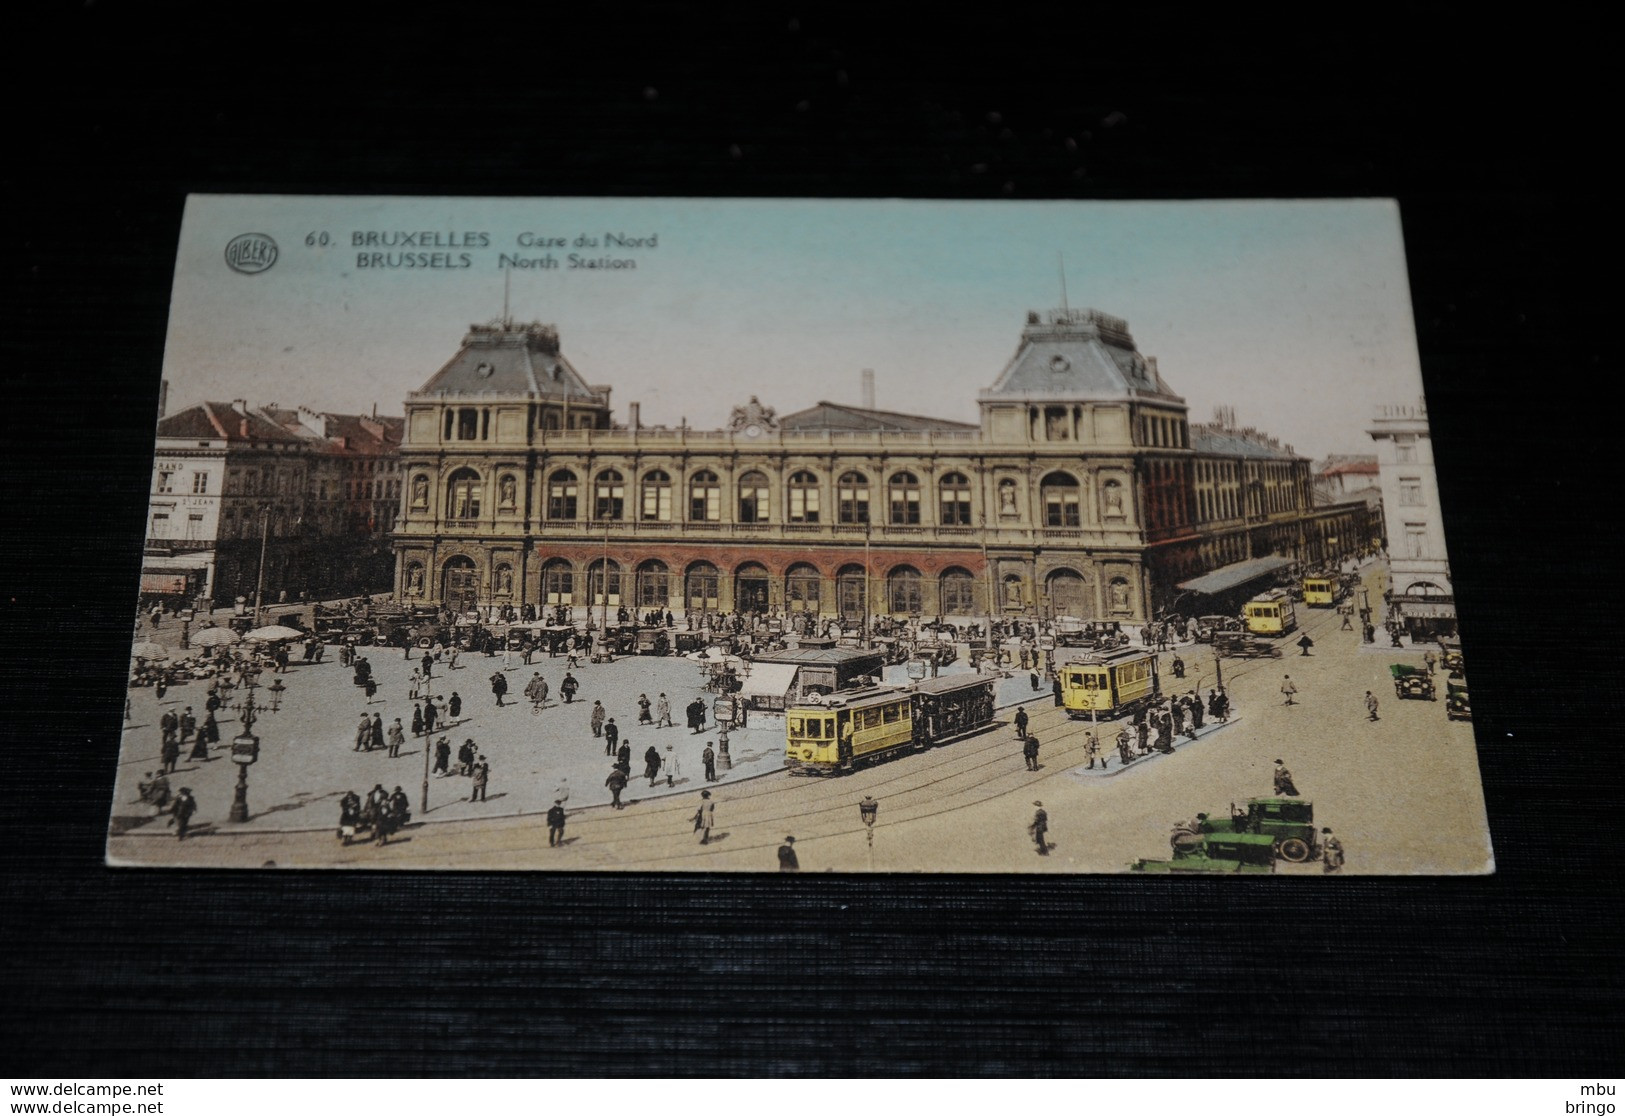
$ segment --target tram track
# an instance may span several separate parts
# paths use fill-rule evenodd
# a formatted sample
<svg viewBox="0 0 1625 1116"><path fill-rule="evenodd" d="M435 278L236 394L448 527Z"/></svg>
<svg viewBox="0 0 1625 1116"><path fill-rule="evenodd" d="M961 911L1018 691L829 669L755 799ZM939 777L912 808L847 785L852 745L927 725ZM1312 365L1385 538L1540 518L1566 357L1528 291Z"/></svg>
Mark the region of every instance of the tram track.
<svg viewBox="0 0 1625 1116"><path fill-rule="evenodd" d="M1122 719L1094 723L1073 719L1050 706L1035 716L1032 728L1041 732L1049 770L989 772L1019 758L1018 742L1002 735L1011 722L999 721L977 733L918 752L911 751L843 777L809 779L792 812L786 812L785 784L771 775L756 777L742 784L709 786L722 809L718 832L745 831L769 826L795 832L801 842L860 835L865 831L860 822L836 820L854 814L858 799L867 794L884 798L889 809L875 828L884 829L957 813L1000 798L1029 793L1087 759L1086 734L1092 729L1105 730ZM674 842L692 842L689 822L698 799L696 794L655 798L645 810L636 800L629 805L634 814L608 813L609 805L586 807L572 818L572 831L591 843L614 844L618 859L645 866L680 865L710 858L715 848L691 844L674 849ZM433 853L437 863L473 859L488 863L492 853L536 849L545 826L528 815L482 826L480 849ZM1240 661L1226 673L1231 681L1249 678L1279 661L1272 658ZM779 836L727 846L730 852L776 849ZM1331 613L1297 629L1312 638L1336 617Z"/></svg>

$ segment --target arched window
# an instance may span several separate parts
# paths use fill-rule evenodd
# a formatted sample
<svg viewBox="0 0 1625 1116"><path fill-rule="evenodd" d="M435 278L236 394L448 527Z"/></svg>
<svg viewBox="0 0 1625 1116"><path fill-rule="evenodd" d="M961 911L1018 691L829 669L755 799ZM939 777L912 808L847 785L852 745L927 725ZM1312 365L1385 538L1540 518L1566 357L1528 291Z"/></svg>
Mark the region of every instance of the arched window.
<svg viewBox="0 0 1625 1116"><path fill-rule="evenodd" d="M637 569L636 598L638 607L644 609L665 608L669 602L669 571L665 563L652 559L641 563Z"/></svg>
<svg viewBox="0 0 1625 1116"><path fill-rule="evenodd" d="M602 521L607 520L620 520L624 517L625 495L624 478L618 470L606 469L598 474L595 483L594 519Z"/></svg>
<svg viewBox="0 0 1625 1116"><path fill-rule="evenodd" d="M770 579L767 569L758 563L746 563L738 568L735 577L735 610L745 614L766 612L770 606Z"/></svg>
<svg viewBox="0 0 1625 1116"><path fill-rule="evenodd" d="M967 526L971 524L970 492L969 482L963 473L951 472L942 477L939 488L940 498L940 524L946 526Z"/></svg>
<svg viewBox="0 0 1625 1116"><path fill-rule="evenodd" d="M892 570L887 576L887 593L889 610L895 614L919 614L922 610L922 581L918 570L908 566L901 566Z"/></svg>
<svg viewBox="0 0 1625 1116"><path fill-rule="evenodd" d="M545 604L570 606L574 603L573 584L573 569L567 560L555 558L549 561L542 568L542 582Z"/></svg>
<svg viewBox="0 0 1625 1116"><path fill-rule="evenodd" d="M692 612L716 611L719 606L719 574L717 568L709 562L699 562L690 566L685 576L684 595L686 608Z"/></svg>
<svg viewBox="0 0 1625 1116"><path fill-rule="evenodd" d="M743 523L767 522L769 516L769 485L766 476L758 471L751 471L742 476L738 483L738 522Z"/></svg>
<svg viewBox="0 0 1625 1116"><path fill-rule="evenodd" d="M1041 483L1041 492L1044 508L1046 526L1061 528L1075 528L1081 526L1079 497L1080 489L1078 481L1068 473L1055 472L1044 477Z"/></svg>
<svg viewBox="0 0 1625 1116"><path fill-rule="evenodd" d="M901 472L892 476L888 483L889 523L896 525L916 525L920 523L920 490L918 480L913 473Z"/></svg>
<svg viewBox="0 0 1625 1116"><path fill-rule="evenodd" d="M474 608L479 598L479 576L473 560L465 555L457 555L447 560L443 565L442 578L442 601L455 611L462 612Z"/></svg>
<svg viewBox="0 0 1625 1116"><path fill-rule="evenodd" d="M669 522L671 518L671 478L665 471L656 469L646 474L643 479L640 519L647 522Z"/></svg>
<svg viewBox="0 0 1625 1116"><path fill-rule="evenodd" d="M821 578L817 569L807 563L801 563L792 566L786 573L786 597L788 612L819 612Z"/></svg>
<svg viewBox="0 0 1625 1116"><path fill-rule="evenodd" d="M855 619L865 617L867 607L867 574L863 566L855 565L848 565L842 567L837 573L836 583L838 612L842 618Z"/></svg>
<svg viewBox="0 0 1625 1116"><path fill-rule="evenodd" d="M605 559L597 559L588 566L588 602L591 607L618 607L622 604L621 591L621 566L612 560L607 563L607 586L605 577L606 565Z"/></svg>
<svg viewBox="0 0 1625 1116"><path fill-rule="evenodd" d="M1058 616L1062 615L1083 618L1094 614L1087 583L1077 571L1070 569L1058 569L1051 572L1046 579L1046 587L1052 613Z"/></svg>
<svg viewBox="0 0 1625 1116"><path fill-rule="evenodd" d="M549 520L573 520L577 518L577 479L574 473L567 470L558 470L549 477L547 505Z"/></svg>
<svg viewBox="0 0 1625 1116"><path fill-rule="evenodd" d="M859 472L847 472L839 478L837 490L839 522L843 524L866 524L870 522L869 513L869 505L870 499L868 478Z"/></svg>
<svg viewBox="0 0 1625 1116"><path fill-rule="evenodd" d="M454 471L448 479L447 519L476 519L480 516L482 483L479 476L474 470L465 468Z"/></svg>
<svg viewBox="0 0 1625 1116"><path fill-rule="evenodd" d="M709 470L701 470L691 477L689 485L690 512L689 520L699 522L717 522L720 518L720 488L717 475Z"/></svg>
<svg viewBox="0 0 1625 1116"><path fill-rule="evenodd" d="M944 571L940 579L940 610L943 615L971 616L975 613L974 589L975 581L971 574L962 568L955 567Z"/></svg>
<svg viewBox="0 0 1625 1116"><path fill-rule="evenodd" d="M801 470L792 474L789 480L787 520L792 523L806 523L811 524L820 522L820 497L817 478L812 472Z"/></svg>

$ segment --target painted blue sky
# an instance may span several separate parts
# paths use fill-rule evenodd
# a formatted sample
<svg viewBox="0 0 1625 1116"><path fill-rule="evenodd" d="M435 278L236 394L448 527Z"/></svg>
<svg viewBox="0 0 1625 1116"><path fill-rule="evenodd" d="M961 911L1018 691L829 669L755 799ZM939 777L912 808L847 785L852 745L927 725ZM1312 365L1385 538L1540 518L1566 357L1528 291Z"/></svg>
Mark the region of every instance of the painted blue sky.
<svg viewBox="0 0 1625 1116"><path fill-rule="evenodd" d="M819 401L859 402L861 369L875 369L878 406L974 422L976 393L992 382L1015 349L1026 312L1061 305L1060 258L1064 258L1067 301L1121 317L1199 422L1228 402L1242 423L1267 430L1304 453L1368 452L1367 422L1378 404L1415 401L1421 386L1397 207L1383 200L1151 203L255 197L190 198L181 238L164 367L171 411L206 398L392 413L455 352L468 325L500 316L505 293L501 254L534 259L549 251L518 246L520 235L601 238L598 247L551 249L557 269L511 269L510 313L557 325L566 355L589 382L612 385L617 415L639 400L644 423L716 427L752 393L784 414ZM487 236L488 247L371 248L354 246L355 233L404 231ZM254 276L230 271L222 253L232 237L249 230L270 235L280 247L275 266ZM358 253L467 252L472 266L449 269L358 267ZM566 267L569 254L635 260L635 268L615 270ZM656 247L619 249L602 245L605 233L657 238ZM328 246L305 244L324 232Z"/></svg>

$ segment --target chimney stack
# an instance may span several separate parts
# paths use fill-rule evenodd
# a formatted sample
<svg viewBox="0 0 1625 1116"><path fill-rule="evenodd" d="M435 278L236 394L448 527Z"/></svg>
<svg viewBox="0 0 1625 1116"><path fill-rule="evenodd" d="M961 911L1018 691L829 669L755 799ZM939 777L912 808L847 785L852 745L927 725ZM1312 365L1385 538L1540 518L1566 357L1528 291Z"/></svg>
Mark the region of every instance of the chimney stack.
<svg viewBox="0 0 1625 1116"><path fill-rule="evenodd" d="M628 422L629 428L633 431L641 430L640 402L633 401L628 403Z"/></svg>
<svg viewBox="0 0 1625 1116"><path fill-rule="evenodd" d="M862 369L862 408L869 410L875 410L875 375L873 369Z"/></svg>

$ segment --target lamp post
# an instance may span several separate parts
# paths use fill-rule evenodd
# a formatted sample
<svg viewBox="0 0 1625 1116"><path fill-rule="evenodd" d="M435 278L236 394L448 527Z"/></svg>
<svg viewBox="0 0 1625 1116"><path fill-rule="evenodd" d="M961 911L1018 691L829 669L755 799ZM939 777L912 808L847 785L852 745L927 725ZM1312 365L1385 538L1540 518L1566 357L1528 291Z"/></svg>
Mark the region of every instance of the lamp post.
<svg viewBox="0 0 1625 1116"><path fill-rule="evenodd" d="M859 805L860 817L866 829L866 833L868 857L868 867L871 873L874 869L874 845L873 836L879 805L871 796L865 796Z"/></svg>
<svg viewBox="0 0 1625 1116"><path fill-rule="evenodd" d="M420 801L420 816L426 817L428 810L428 793L430 773L430 753L432 749L432 734L426 731L423 737L424 765ZM422 682L420 691L425 702L432 700L431 683L431 677L426 674Z"/></svg>
<svg viewBox="0 0 1625 1116"><path fill-rule="evenodd" d="M268 525L271 506L270 502L265 502L260 505L262 524L262 544L259 559L255 600L255 609L254 618L256 627L261 625L265 565L268 537Z"/></svg>
<svg viewBox="0 0 1625 1116"><path fill-rule="evenodd" d="M254 691L258 685L254 674L245 674L242 682L245 692L240 709L243 731L232 742L231 760L238 764L238 774L233 801L228 814L229 820L235 824L249 821L247 770L258 759L259 739L252 732L257 710L254 701Z"/></svg>

